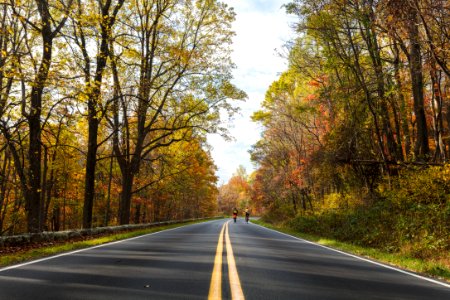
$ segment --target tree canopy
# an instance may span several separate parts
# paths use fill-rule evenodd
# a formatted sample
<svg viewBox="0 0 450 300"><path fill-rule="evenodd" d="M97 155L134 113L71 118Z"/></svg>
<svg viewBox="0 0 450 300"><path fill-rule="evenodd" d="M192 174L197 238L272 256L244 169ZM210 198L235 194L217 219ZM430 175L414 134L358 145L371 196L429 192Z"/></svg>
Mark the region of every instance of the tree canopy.
<svg viewBox="0 0 450 300"><path fill-rule="evenodd" d="M262 206L267 220L289 224L293 229L355 243L439 260L448 253L450 246L448 239L449 200L447 187L448 161L450 154L449 48L450 6L448 1L410 0L401 1L391 0L295 0L285 5L287 12L297 17L297 22L294 26L295 38L286 45L289 66L268 89L260 111L253 114L253 120L265 126L262 138L249 150L257 167L251 187L253 204Z"/></svg>
<svg viewBox="0 0 450 300"><path fill-rule="evenodd" d="M233 64L230 59L231 25L235 17L234 10L217 0L139 0L135 1L111 0L98 1L84 0L72 1L26 0L3 2L0 9L0 233L36 232L81 227L88 228L101 225L208 216L217 213L215 168L205 139L206 133L228 134L221 125L221 112L236 112L232 100L245 98L245 93L230 83Z"/></svg>

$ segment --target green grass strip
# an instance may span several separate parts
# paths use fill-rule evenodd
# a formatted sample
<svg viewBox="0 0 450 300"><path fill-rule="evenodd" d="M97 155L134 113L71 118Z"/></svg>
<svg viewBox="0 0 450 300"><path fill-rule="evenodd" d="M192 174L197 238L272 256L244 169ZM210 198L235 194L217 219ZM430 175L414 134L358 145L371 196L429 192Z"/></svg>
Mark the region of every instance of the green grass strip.
<svg viewBox="0 0 450 300"><path fill-rule="evenodd" d="M117 241L132 238L138 236L175 228L198 223L205 222L211 220L200 220L196 221L192 221L181 223L167 225L154 227L132 231L114 234L77 242L69 242L52 246L45 246L40 248L36 248L15 253L11 253L0 255L0 267L4 267L50 256L72 251L91 247Z"/></svg>
<svg viewBox="0 0 450 300"><path fill-rule="evenodd" d="M399 253L390 253L384 252L378 249L354 245L352 244L308 234L295 231L287 227L281 226L276 226L264 222L260 220L252 220L253 223L272 229L322 245L349 253L374 260L405 270L410 271L445 281L450 282L450 269L441 263L430 260L424 260L405 256Z"/></svg>

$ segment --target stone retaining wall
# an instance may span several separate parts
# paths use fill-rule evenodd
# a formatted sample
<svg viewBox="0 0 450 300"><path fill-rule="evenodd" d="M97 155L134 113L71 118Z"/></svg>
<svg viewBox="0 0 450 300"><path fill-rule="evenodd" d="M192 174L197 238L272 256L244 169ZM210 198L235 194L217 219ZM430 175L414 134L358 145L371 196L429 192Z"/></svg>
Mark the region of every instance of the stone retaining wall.
<svg viewBox="0 0 450 300"><path fill-rule="evenodd" d="M201 218L199 219L192 219L171 221L167 221L143 224L134 224L105 227L100 227L89 229L74 230L53 232L46 232L30 234L26 234L11 236L0 236L0 248L11 246L24 246L30 244L69 240L73 238L89 237L93 237L104 234L112 234L125 231L142 229L179 223L183 223L191 221L213 219L211 218Z"/></svg>

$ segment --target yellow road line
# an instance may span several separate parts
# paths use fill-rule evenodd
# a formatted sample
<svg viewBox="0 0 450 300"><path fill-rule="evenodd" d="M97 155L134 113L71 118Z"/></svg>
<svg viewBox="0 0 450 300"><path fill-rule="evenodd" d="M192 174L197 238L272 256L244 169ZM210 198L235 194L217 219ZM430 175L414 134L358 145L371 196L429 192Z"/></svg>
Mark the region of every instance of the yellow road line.
<svg viewBox="0 0 450 300"><path fill-rule="evenodd" d="M219 237L216 252L213 271L212 273L210 287L208 296L208 300L222 300L222 265L224 232L225 230L225 238L227 257L230 288L231 292L232 300L245 300L242 289L235 261L230 239L229 235L228 224L230 222L226 222L222 227Z"/></svg>
<svg viewBox="0 0 450 300"><path fill-rule="evenodd" d="M223 235L225 227L225 223L222 228L220 233L218 242L217 247L215 259L213 271L211 278L210 288L209 291L208 300L222 300L222 268L223 246Z"/></svg>
<svg viewBox="0 0 450 300"><path fill-rule="evenodd" d="M226 224L225 238L226 242L226 246L228 266L229 279L231 291L232 299L235 300L244 300L245 298L243 293L236 266L232 248L231 243L229 236L228 225L228 221Z"/></svg>

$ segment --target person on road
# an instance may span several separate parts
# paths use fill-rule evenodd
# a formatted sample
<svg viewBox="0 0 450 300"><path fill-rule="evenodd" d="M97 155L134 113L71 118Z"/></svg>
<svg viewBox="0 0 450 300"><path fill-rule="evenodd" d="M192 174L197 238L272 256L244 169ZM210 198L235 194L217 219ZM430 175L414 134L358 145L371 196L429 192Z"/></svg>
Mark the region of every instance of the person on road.
<svg viewBox="0 0 450 300"><path fill-rule="evenodd" d="M246 223L248 223L250 214L248 207L245 209L245 217Z"/></svg>
<svg viewBox="0 0 450 300"><path fill-rule="evenodd" d="M236 223L237 215L238 215L238 211L235 207L233 210L233 215L234 223Z"/></svg>

